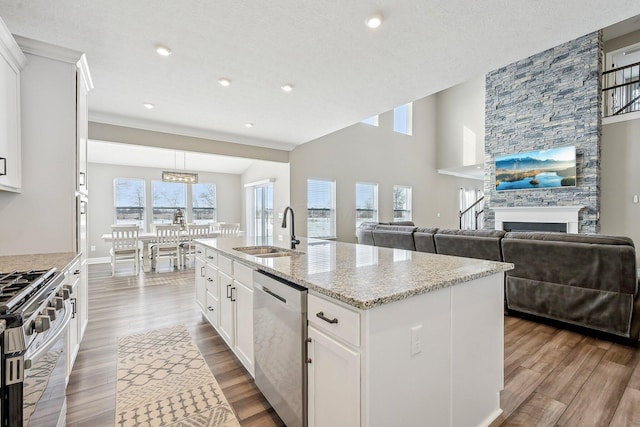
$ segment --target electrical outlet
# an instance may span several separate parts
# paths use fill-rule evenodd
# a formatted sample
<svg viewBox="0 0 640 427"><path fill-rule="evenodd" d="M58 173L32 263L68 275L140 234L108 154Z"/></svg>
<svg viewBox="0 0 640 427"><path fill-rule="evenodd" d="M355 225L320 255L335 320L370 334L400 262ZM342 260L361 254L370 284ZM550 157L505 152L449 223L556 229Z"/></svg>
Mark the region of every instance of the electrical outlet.
<svg viewBox="0 0 640 427"><path fill-rule="evenodd" d="M91 251L96 251L96 246L95 245L91 245Z"/></svg>
<svg viewBox="0 0 640 427"><path fill-rule="evenodd" d="M410 355L414 355L420 353L422 350L421 341L422 329L422 325L417 325L411 328L411 346Z"/></svg>
<svg viewBox="0 0 640 427"><path fill-rule="evenodd" d="M278 240L281 241L283 241L283 235L279 234L278 236Z"/></svg>

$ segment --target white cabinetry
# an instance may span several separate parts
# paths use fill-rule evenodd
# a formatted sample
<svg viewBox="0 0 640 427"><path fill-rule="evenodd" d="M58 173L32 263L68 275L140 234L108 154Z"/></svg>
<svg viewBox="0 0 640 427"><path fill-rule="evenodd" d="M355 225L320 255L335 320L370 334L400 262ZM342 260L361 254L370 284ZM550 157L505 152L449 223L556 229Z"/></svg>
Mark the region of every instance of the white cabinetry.
<svg viewBox="0 0 640 427"><path fill-rule="evenodd" d="M205 259L196 254L195 263L195 270L196 274L195 281L195 286L196 302L202 311L205 312L206 300L206 264Z"/></svg>
<svg viewBox="0 0 640 427"><path fill-rule="evenodd" d="M20 111L20 72L26 63L26 58L0 17L0 190L16 192L20 192L22 184L22 177Z"/></svg>
<svg viewBox="0 0 640 427"><path fill-rule="evenodd" d="M220 316L219 320L218 331L227 344L233 349L235 344L234 323L235 303L233 284L233 278L227 274L220 271L218 275L219 290L221 295L220 302Z"/></svg>
<svg viewBox="0 0 640 427"><path fill-rule="evenodd" d="M321 332L312 326L309 326L308 333L309 342L308 347L308 427L333 426L355 427L360 426L360 356L359 352L342 344Z"/></svg>
<svg viewBox="0 0 640 427"><path fill-rule="evenodd" d="M253 296L252 269L225 256L219 254L212 249L196 245L196 268L195 272L196 296L196 302L209 321L249 372L254 376L253 337Z"/></svg>
<svg viewBox="0 0 640 427"><path fill-rule="evenodd" d="M82 281L80 256L78 257L62 272L65 276L63 288L69 292L72 315L67 333L66 353L67 361L66 359L67 373L66 371L67 382L72 371L83 335L83 324L86 324L87 319L80 309L80 302L85 294L86 284Z"/></svg>
<svg viewBox="0 0 640 427"><path fill-rule="evenodd" d="M308 378L309 427L344 426L382 427L392 425L417 425L462 427L487 425L500 414L499 393L503 386L503 313L503 283L501 273L364 310L359 310L310 291L308 298L308 353L309 357Z"/></svg>

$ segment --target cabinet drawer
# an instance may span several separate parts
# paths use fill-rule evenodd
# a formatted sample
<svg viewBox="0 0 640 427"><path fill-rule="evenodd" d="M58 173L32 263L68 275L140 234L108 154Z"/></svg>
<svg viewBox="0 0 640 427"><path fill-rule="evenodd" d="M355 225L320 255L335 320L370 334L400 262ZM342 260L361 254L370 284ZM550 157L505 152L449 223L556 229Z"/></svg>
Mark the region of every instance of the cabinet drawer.
<svg viewBox="0 0 640 427"><path fill-rule="evenodd" d="M206 250L203 245L197 244L195 246L195 253L196 257L198 257L205 260L206 256L205 254Z"/></svg>
<svg viewBox="0 0 640 427"><path fill-rule="evenodd" d="M218 263L218 253L214 250L209 248L205 248L205 256L207 263L212 263L210 264L217 265Z"/></svg>
<svg viewBox="0 0 640 427"><path fill-rule="evenodd" d="M205 268L206 286L207 292L213 294L217 299L218 295L218 288L217 269L213 266L207 263Z"/></svg>
<svg viewBox="0 0 640 427"><path fill-rule="evenodd" d="M234 279L240 282L250 289L253 289L253 269L241 263L234 261L233 269L234 273Z"/></svg>
<svg viewBox="0 0 640 427"><path fill-rule="evenodd" d="M355 346L360 346L360 318L359 313L348 309L339 305L313 295L309 293L308 298L308 322L318 328Z"/></svg>
<svg viewBox="0 0 640 427"><path fill-rule="evenodd" d="M221 255L218 255L218 268L229 275L233 276L233 262L231 259Z"/></svg>
<svg viewBox="0 0 640 427"><path fill-rule="evenodd" d="M219 323L218 317L219 307L218 299L212 294L208 292L207 295L206 307L205 309L207 317L212 324L217 327Z"/></svg>

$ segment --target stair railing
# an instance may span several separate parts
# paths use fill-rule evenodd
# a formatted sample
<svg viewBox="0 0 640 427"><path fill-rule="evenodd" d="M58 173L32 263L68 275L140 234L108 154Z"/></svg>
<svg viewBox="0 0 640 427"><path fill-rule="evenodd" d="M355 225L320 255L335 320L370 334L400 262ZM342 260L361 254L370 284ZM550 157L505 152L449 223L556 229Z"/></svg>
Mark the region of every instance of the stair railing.
<svg viewBox="0 0 640 427"><path fill-rule="evenodd" d="M484 196L482 196L471 205L463 211L459 211L459 228L462 229L462 227L463 217L482 201L484 200ZM478 216L483 213L483 209L479 211L475 212L475 229L478 229Z"/></svg>
<svg viewBox="0 0 640 427"><path fill-rule="evenodd" d="M602 73L602 87L605 116L612 116L635 111L640 111L640 62L615 68Z"/></svg>

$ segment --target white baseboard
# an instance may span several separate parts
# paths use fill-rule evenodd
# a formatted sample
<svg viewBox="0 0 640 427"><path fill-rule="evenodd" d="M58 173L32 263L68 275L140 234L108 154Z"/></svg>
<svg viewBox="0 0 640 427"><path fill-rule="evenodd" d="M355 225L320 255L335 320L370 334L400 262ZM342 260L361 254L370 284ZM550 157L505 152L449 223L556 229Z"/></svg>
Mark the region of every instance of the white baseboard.
<svg viewBox="0 0 640 427"><path fill-rule="evenodd" d="M94 258L88 258L87 263L90 264L107 264L111 262L111 258L109 257L98 257Z"/></svg>

